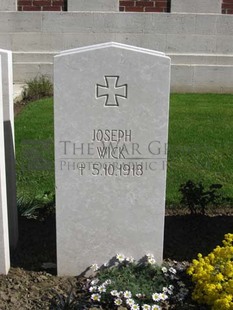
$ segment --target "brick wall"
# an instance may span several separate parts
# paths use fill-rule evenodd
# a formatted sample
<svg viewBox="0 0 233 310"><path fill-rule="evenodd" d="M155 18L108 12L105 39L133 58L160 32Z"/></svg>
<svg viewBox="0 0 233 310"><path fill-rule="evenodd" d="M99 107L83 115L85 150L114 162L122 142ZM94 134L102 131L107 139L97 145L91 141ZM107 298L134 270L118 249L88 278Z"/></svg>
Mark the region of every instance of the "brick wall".
<svg viewBox="0 0 233 310"><path fill-rule="evenodd" d="M225 14L233 14L233 0L223 0L222 7L222 13Z"/></svg>
<svg viewBox="0 0 233 310"><path fill-rule="evenodd" d="M119 0L119 5L120 11L137 12L170 12L170 2L173 0ZM18 0L18 11L57 11L67 10L67 0ZM222 7L222 14L233 14L233 0L223 0Z"/></svg>
<svg viewBox="0 0 233 310"><path fill-rule="evenodd" d="M169 4L170 0L119 0L120 11L144 12L169 12L170 8L169 9ZM57 11L66 10L67 4L67 0L18 0L18 10L21 11Z"/></svg>
<svg viewBox="0 0 233 310"><path fill-rule="evenodd" d="M62 0L18 0L18 10L21 11L61 11L66 9L66 1Z"/></svg>
<svg viewBox="0 0 233 310"><path fill-rule="evenodd" d="M120 11L142 12L169 12L170 10L169 1L165 0L120 0Z"/></svg>

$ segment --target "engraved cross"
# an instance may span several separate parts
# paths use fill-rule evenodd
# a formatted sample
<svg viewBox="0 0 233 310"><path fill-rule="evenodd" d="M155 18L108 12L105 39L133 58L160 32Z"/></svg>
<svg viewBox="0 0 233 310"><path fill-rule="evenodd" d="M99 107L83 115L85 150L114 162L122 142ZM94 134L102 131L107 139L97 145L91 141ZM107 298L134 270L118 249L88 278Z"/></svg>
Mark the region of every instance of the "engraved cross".
<svg viewBox="0 0 233 310"><path fill-rule="evenodd" d="M105 81L105 85L96 84L96 98L105 97L105 105L106 107L111 106L119 106L118 100L118 96L119 97L126 99L127 97L127 84L119 85L118 84L119 76L106 76L104 77Z"/></svg>

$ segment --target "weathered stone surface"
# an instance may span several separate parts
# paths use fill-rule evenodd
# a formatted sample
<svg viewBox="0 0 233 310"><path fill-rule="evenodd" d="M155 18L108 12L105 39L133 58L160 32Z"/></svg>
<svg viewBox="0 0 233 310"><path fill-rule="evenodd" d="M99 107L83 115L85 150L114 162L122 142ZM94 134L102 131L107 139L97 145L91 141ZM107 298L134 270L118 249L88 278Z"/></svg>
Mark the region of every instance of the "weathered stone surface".
<svg viewBox="0 0 233 310"><path fill-rule="evenodd" d="M119 11L119 1L117 0L68 0L68 11L117 11L115 12Z"/></svg>
<svg viewBox="0 0 233 310"><path fill-rule="evenodd" d="M0 0L0 11L17 11L17 1L15 0Z"/></svg>
<svg viewBox="0 0 233 310"><path fill-rule="evenodd" d="M221 14L221 10L222 0L172 0L171 3L171 12L174 13L216 13Z"/></svg>
<svg viewBox="0 0 233 310"><path fill-rule="evenodd" d="M57 259L59 275L75 275L82 272L93 263L103 264L119 252L138 259L150 252L154 254L158 262L162 261L163 245L166 172L168 117L168 108L170 85L170 59L163 54L155 51L116 43L107 43L66 51L55 57L55 70L54 74L55 90L55 138L57 233Z"/></svg>
<svg viewBox="0 0 233 310"><path fill-rule="evenodd" d="M2 61L2 67L3 99L3 107L4 129L5 151L6 178L7 190L7 202L8 208L9 228L9 232L10 246L15 249L18 239L18 218L16 198L16 184L15 161L15 156L14 133L14 115L13 92L13 79L12 56L12 52L7 50L0 49L0 53Z"/></svg>
<svg viewBox="0 0 233 310"><path fill-rule="evenodd" d="M0 142L1 146L0 151L0 274L7 274L9 270L10 266L9 249L8 223L7 208L6 185L5 166L5 155L4 138L3 115L3 111L2 88L2 74L1 55L0 57Z"/></svg>

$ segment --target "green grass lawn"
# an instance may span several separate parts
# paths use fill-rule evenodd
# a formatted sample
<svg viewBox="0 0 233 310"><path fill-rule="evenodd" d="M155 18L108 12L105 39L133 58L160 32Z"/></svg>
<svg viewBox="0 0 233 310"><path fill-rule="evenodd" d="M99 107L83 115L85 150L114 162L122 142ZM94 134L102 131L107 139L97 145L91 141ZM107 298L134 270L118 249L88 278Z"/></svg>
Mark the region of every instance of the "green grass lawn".
<svg viewBox="0 0 233 310"><path fill-rule="evenodd" d="M232 154L233 144L233 95L201 94L171 94L169 131L168 166L167 189L167 205L175 205L179 204L180 196L178 191L180 184L185 182L190 179L196 182L202 181L204 185L209 185L213 183L219 183L223 185L223 191L226 196L233 197L233 158ZM15 122L17 169L17 180L18 196L27 196L34 197L48 191L54 191L53 150L53 109L52 98L34 102L30 104L16 117ZM32 170L36 167L41 165L40 170ZM41 164L40 160L41 156L45 159Z"/></svg>
<svg viewBox="0 0 233 310"><path fill-rule="evenodd" d="M196 182L202 181L204 184L209 185L213 183L219 183L223 185L223 190L227 196L233 197L233 158L232 154L233 146L233 95L199 94L175 94L171 96L170 112L169 135L168 167L167 188L167 204L177 204L179 200L178 189L180 184L190 179Z"/></svg>
<svg viewBox="0 0 233 310"><path fill-rule="evenodd" d="M53 121L53 102L52 97L48 99L44 99L28 104L15 119L15 133L16 155L17 189L17 197L33 198L39 196L48 191L54 191L54 153L53 138L54 134Z"/></svg>

